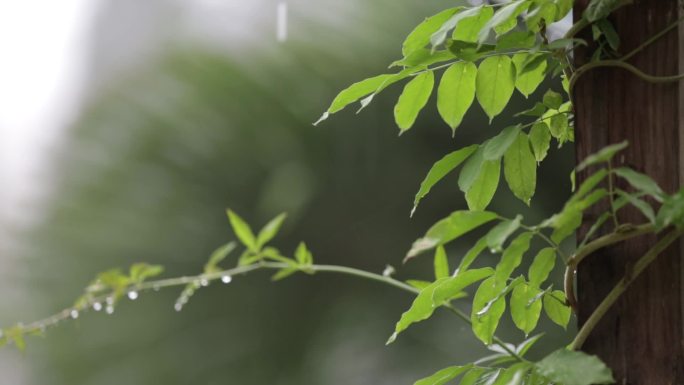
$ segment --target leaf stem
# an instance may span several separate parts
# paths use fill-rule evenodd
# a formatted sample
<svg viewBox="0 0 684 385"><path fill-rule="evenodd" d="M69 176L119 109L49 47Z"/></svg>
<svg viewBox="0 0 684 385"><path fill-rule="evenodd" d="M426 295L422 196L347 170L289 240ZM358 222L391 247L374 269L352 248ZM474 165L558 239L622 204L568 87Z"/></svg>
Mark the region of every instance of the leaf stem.
<svg viewBox="0 0 684 385"><path fill-rule="evenodd" d="M648 252L638 259L632 268L627 271L625 275L614 287L593 312L581 328L570 346L570 350L576 350L581 348L583 344L599 322L617 300L626 290L633 281L644 271L647 266L657 258L657 256L682 235L682 231L678 230L673 230L654 245Z"/></svg>

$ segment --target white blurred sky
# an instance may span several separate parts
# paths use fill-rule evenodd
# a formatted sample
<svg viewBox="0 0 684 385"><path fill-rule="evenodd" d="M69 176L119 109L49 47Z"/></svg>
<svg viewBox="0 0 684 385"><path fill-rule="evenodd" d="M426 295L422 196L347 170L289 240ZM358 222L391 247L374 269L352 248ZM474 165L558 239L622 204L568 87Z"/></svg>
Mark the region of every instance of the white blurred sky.
<svg viewBox="0 0 684 385"><path fill-rule="evenodd" d="M28 204L48 186L39 182L45 179L46 169L40 165L47 160L45 155L58 137L58 133L74 116L81 87L81 78L87 44L88 29L100 0L2 0L0 7L0 217L11 218L14 223L19 220L30 220L37 211Z"/></svg>

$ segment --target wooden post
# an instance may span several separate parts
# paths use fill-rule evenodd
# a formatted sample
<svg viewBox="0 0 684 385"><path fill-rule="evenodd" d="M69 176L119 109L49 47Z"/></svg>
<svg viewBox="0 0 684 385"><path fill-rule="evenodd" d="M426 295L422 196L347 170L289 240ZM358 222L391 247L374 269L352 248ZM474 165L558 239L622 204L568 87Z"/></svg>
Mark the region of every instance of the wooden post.
<svg viewBox="0 0 684 385"><path fill-rule="evenodd" d="M630 145L623 155L616 158L614 166L627 165L652 177L669 193L676 192L684 181L682 154L684 135L684 82L660 84L651 84L619 68L599 68L586 73L575 86L574 93L576 120L576 155L579 160L609 144L628 140ZM618 384L639 385L684 384L684 356L682 250L681 244L675 244L664 253L639 277L599 324L581 350L600 356L614 371ZM578 268L577 280L579 324L583 323L632 262L641 256L656 240L656 236L646 236L602 250L587 258ZM624 54L677 20L682 14L682 3L676 0L635 0L632 5L623 6L610 18L621 38L620 52ZM684 36L681 25L627 61L646 73L659 76L672 75L684 72ZM580 236L584 234L598 214L605 211L607 207L598 205L586 214ZM620 211L619 217L623 222L642 223L646 220L635 210ZM590 50L577 52L574 59L576 67L587 62ZM574 11L576 21L580 18L589 1L577 0ZM587 172L578 176L578 182L587 177ZM618 188L629 189L624 183L618 183ZM585 31L579 37L588 37L591 31Z"/></svg>

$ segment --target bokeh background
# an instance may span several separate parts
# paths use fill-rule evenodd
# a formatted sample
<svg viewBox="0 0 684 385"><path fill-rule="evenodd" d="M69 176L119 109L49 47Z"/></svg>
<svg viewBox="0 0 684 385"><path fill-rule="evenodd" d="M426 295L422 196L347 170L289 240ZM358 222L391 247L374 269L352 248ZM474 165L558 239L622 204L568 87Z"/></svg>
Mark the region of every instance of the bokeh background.
<svg viewBox="0 0 684 385"><path fill-rule="evenodd" d="M505 112L489 126L483 112L475 105L453 139L431 103L412 130L398 139L391 112L401 87L390 88L359 115L345 110L315 128L312 124L339 90L352 82L385 71L387 64L398 57L402 38L425 17L457 2L393 0L287 0L287 20L276 20L279 1L271 0L27 0L0 4L0 102L0 325L41 318L71 304L98 271L142 261L166 265L168 276L198 273L212 249L232 238L224 210L230 206L257 227L281 211L290 215L276 244L289 253L302 238L308 242L317 262L347 265L380 272L389 264L396 266L398 278L431 278L431 258L400 265L407 248L432 222L465 205L454 174L434 189L411 220L408 216L416 190L431 164L449 151L484 140L511 123ZM273 284L266 273L256 273L201 289L180 314L172 308L179 290L166 290L122 303L113 315L91 312L50 331L46 339L31 338L25 354L8 347L0 350L0 384L209 384L276 385L407 384L447 365L463 363L486 352L464 323L450 314L438 312L432 320L412 327L388 348L383 344L412 298L395 289L349 277L327 275L297 276ZM572 148L555 149L540 168L540 182L530 210L501 185L492 208L506 215L524 210L530 222L556 211L568 195ZM520 343L525 337L505 318L499 335ZM544 321L540 328L556 344L569 337ZM453 265L473 237L455 243L448 251ZM540 94L526 100L517 95L509 111L530 107ZM539 356L547 352L542 344L530 353Z"/></svg>

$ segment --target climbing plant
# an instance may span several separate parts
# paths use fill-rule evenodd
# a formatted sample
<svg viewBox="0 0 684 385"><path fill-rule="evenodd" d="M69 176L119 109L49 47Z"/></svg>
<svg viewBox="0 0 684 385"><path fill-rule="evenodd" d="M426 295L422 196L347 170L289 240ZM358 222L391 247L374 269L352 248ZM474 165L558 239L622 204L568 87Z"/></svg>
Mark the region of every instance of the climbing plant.
<svg viewBox="0 0 684 385"><path fill-rule="evenodd" d="M259 270L275 270L274 281L296 274L339 273L377 281L415 295L413 303L399 318L393 330L388 330L388 345L414 324L428 320L437 309L445 309L472 326L472 333L494 353L471 363L458 363L417 381L414 385L439 385L458 379L460 384L549 384L582 385L614 383L611 371L599 358L578 351L589 334L634 279L684 231L684 190L669 196L648 176L626 167L614 167L613 159L629 143L615 143L584 159L569 175L573 183L572 195L560 211L544 220L531 224L521 213L512 218L487 210L503 179L514 197L529 205L537 189L537 167L552 149L574 141L572 95L577 79L594 67L619 67L648 82L665 82L681 80L682 76L655 77L644 73L625 61L675 27L676 23L648 39L630 53L619 53L620 38L608 18L613 11L629 2L622 0L592 0L582 17L560 39L550 40L547 29L568 15L573 5L573 0L515 0L492 4L452 7L427 18L410 32L401 46L402 57L389 65L396 71L367 78L341 91L315 125L356 102L365 109L385 88L405 82L393 112L400 135L410 129L435 92L437 110L454 137L464 117L478 103L491 122L503 112L515 91L527 98L548 78L558 78L561 88L544 90L542 100L513 115L518 122L479 144L465 145L439 158L428 171L415 196L411 216L436 184L458 168L458 187L464 195L469 209L454 211L430 227L407 251L404 261L431 254L435 276L403 281L393 278L391 268L381 275L344 266L314 264L311 250L301 242L291 257L271 245L286 217L282 213L256 232L232 210L226 212L236 239L216 249L198 275L159 279L164 267L140 263L132 265L128 271L115 269L99 273L73 305L45 319L3 329L0 342L24 349L26 335L42 335L50 327L88 311L113 312L121 298L136 299L140 292L175 287L182 289L174 308L180 312L195 292L213 281L231 282L233 277ZM526 355L543 336L533 335L542 314L563 329L568 326L576 303L573 284L577 265L597 250L646 234L660 233L659 241L631 267L579 330L573 341L534 363ZM573 236L582 223L584 211L602 201L608 206L570 253L558 245ZM445 246L475 229L486 231L452 267ZM495 335L499 324L506 313L526 338L516 343L507 343ZM594 49L591 62L574 69L570 59L573 50L581 45ZM631 206L643 214L641 223L620 223L617 212ZM558 263L565 265L564 287L554 288L551 273ZM485 251L499 256L493 266L472 267ZM582 184L575 186L574 171L592 170ZM224 268L225 260L240 249L236 267ZM577 32L591 28L591 42L576 38ZM543 243L544 247L532 254L532 241ZM616 187L618 178L630 187L625 190Z"/></svg>

